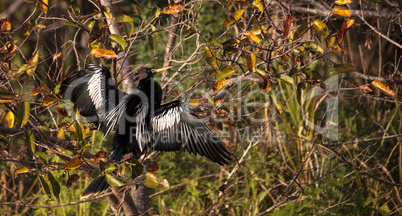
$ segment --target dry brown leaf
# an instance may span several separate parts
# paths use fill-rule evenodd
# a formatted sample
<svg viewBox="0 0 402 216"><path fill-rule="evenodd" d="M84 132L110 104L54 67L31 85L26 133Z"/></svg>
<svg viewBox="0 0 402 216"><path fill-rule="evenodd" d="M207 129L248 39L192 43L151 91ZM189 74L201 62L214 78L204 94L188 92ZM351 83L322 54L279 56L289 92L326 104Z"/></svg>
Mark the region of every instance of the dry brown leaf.
<svg viewBox="0 0 402 216"><path fill-rule="evenodd" d="M264 80L261 84L260 82L260 89L266 92L269 92L271 89L271 85L269 81L269 74L267 74L264 76Z"/></svg>
<svg viewBox="0 0 402 216"><path fill-rule="evenodd" d="M45 93L45 94L49 93L43 86L39 86L35 88L30 94L34 96L38 95L40 93Z"/></svg>
<svg viewBox="0 0 402 216"><path fill-rule="evenodd" d="M0 22L0 33L3 32L7 32L11 30L11 24L7 18L3 19L1 19Z"/></svg>
<svg viewBox="0 0 402 216"><path fill-rule="evenodd" d="M283 23L284 28L283 33L283 37L286 38L289 36L290 30L292 27L292 23L293 19L291 15L288 15L284 18Z"/></svg>
<svg viewBox="0 0 402 216"><path fill-rule="evenodd" d="M224 79L218 81L214 84L213 89L215 92L216 92L220 90L221 89L226 86L227 81Z"/></svg>
<svg viewBox="0 0 402 216"><path fill-rule="evenodd" d="M234 21L233 19L229 17L225 19L222 25L223 28L226 28L235 23L235 19Z"/></svg>

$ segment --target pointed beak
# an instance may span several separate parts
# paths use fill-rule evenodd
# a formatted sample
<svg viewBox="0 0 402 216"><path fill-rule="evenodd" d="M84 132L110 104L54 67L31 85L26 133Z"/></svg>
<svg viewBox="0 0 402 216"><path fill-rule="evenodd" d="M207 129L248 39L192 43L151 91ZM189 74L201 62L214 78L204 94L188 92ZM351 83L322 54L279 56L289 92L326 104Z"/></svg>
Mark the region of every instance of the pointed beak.
<svg viewBox="0 0 402 216"><path fill-rule="evenodd" d="M170 67L166 67L154 70L156 71L155 74L158 73L165 71L173 67L171 67L170 65Z"/></svg>

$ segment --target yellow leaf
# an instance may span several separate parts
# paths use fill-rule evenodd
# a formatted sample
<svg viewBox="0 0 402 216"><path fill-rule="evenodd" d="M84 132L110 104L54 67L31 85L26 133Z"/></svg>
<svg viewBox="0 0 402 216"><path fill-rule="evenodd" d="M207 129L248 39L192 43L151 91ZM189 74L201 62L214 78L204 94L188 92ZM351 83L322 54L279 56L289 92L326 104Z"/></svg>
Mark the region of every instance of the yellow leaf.
<svg viewBox="0 0 402 216"><path fill-rule="evenodd" d="M218 73L217 74L217 80L221 80L231 76L235 73L234 66L232 65L227 65L227 66L220 68Z"/></svg>
<svg viewBox="0 0 402 216"><path fill-rule="evenodd" d="M258 8L259 9L262 14L263 12L263 7L262 3L258 0L254 0L252 4L252 6Z"/></svg>
<svg viewBox="0 0 402 216"><path fill-rule="evenodd" d="M40 23L37 24L33 27L37 29L43 29L47 27L43 24L41 23Z"/></svg>
<svg viewBox="0 0 402 216"><path fill-rule="evenodd" d="M65 136L63 128L60 128L57 132L57 138L60 139L65 139Z"/></svg>
<svg viewBox="0 0 402 216"><path fill-rule="evenodd" d="M91 51L90 56L93 56L97 58L102 58L109 59L116 58L117 56L117 55L114 51L101 48L93 48Z"/></svg>
<svg viewBox="0 0 402 216"><path fill-rule="evenodd" d="M224 29L225 28L226 28L235 23L235 19L234 21L233 19L229 17L225 19L222 25Z"/></svg>
<svg viewBox="0 0 402 216"><path fill-rule="evenodd" d="M227 81L224 79L218 81L214 84L213 88L214 92L216 92L220 90L221 89L226 86Z"/></svg>
<svg viewBox="0 0 402 216"><path fill-rule="evenodd" d="M249 31L246 31L245 34L246 37L247 35L247 39L248 38L252 41L258 44L259 42L260 44L260 39L253 33Z"/></svg>
<svg viewBox="0 0 402 216"><path fill-rule="evenodd" d="M373 92L368 86L360 86L359 89L360 91L366 94L369 94Z"/></svg>
<svg viewBox="0 0 402 216"><path fill-rule="evenodd" d="M21 167L23 168L19 168L14 171L14 173L15 177L16 177L24 173L27 173L28 172L28 168L26 167Z"/></svg>
<svg viewBox="0 0 402 216"><path fill-rule="evenodd" d="M341 29L338 33L337 36L337 38L339 45L342 41L345 33L354 23L354 19L352 18L348 18L343 24Z"/></svg>
<svg viewBox="0 0 402 216"><path fill-rule="evenodd" d="M167 14L175 14L180 12L185 9L184 8L184 7L183 3L179 2L181 3L172 3L168 6L163 9L162 13Z"/></svg>
<svg viewBox="0 0 402 216"><path fill-rule="evenodd" d="M243 9L239 9L241 10L236 10L234 14L234 17L237 22L242 16L245 10Z"/></svg>
<svg viewBox="0 0 402 216"><path fill-rule="evenodd" d="M49 93L43 86L39 86L35 88L31 93L31 95L35 96L39 94L40 93L45 93L45 94Z"/></svg>
<svg viewBox="0 0 402 216"><path fill-rule="evenodd" d="M350 17L351 15L351 13L348 7L341 6L335 5L333 9L333 13L338 15L346 17Z"/></svg>
<svg viewBox="0 0 402 216"><path fill-rule="evenodd" d="M329 48L333 46L336 40L336 38L332 36L328 36L327 38L326 36L326 44L327 48Z"/></svg>
<svg viewBox="0 0 402 216"><path fill-rule="evenodd" d="M254 72L256 68L255 66L256 62L256 55L253 53L250 53L246 54L246 64L249 71Z"/></svg>
<svg viewBox="0 0 402 216"><path fill-rule="evenodd" d="M312 25L312 26L317 33L323 36L327 36L329 34L329 30L326 24L324 23L320 20L315 20Z"/></svg>
<svg viewBox="0 0 402 216"><path fill-rule="evenodd" d="M64 169L67 170L73 170L79 168L82 164L83 162L81 160L79 155L75 157L66 163L64 165Z"/></svg>
<svg viewBox="0 0 402 216"><path fill-rule="evenodd" d="M207 62L212 68L217 68L218 66L218 60L216 59L216 55L214 51L212 50L207 46L205 48L205 54Z"/></svg>
<svg viewBox="0 0 402 216"><path fill-rule="evenodd" d="M371 84L371 85L385 94L389 96L395 96L395 93L391 90L389 86L379 80L374 80Z"/></svg>
<svg viewBox="0 0 402 216"><path fill-rule="evenodd" d="M53 54L53 62L58 58L61 56L61 52L56 52L58 53Z"/></svg>
<svg viewBox="0 0 402 216"><path fill-rule="evenodd" d="M335 3L335 4L342 5L351 3L351 0L336 0Z"/></svg>
<svg viewBox="0 0 402 216"><path fill-rule="evenodd" d="M54 103L58 100L55 96L51 95L46 95L44 99L43 100L42 105L44 106L48 106Z"/></svg>
<svg viewBox="0 0 402 216"><path fill-rule="evenodd" d="M9 111L8 112L5 117L5 119L6 127L13 128L15 120L15 116L13 112Z"/></svg>
<svg viewBox="0 0 402 216"><path fill-rule="evenodd" d="M199 103L197 100L193 99L190 101L190 104L196 107L200 104Z"/></svg>
<svg viewBox="0 0 402 216"><path fill-rule="evenodd" d="M39 56L39 51L36 51L33 55L28 61L26 72L29 76L32 76L33 74L36 70L38 64Z"/></svg>
<svg viewBox="0 0 402 216"><path fill-rule="evenodd" d="M334 50L342 54L346 54L346 51L338 44L333 47L331 48Z"/></svg>

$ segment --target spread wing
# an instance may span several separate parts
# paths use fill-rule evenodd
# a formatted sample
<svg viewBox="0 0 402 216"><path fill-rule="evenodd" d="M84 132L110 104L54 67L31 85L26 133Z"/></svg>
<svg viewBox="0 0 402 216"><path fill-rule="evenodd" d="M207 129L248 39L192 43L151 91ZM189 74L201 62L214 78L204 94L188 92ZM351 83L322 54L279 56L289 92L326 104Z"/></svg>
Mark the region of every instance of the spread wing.
<svg viewBox="0 0 402 216"><path fill-rule="evenodd" d="M174 101L163 105L155 111L155 114L151 121L153 132L153 149L161 151L175 151L183 149L187 150L189 153L200 154L221 165L227 164L230 159L230 154L213 132L206 126L202 120L196 117L195 108L194 106L183 104L179 101Z"/></svg>
<svg viewBox="0 0 402 216"><path fill-rule="evenodd" d="M120 99L123 97L124 93L116 88L114 84L114 81L111 77L109 69L105 65L87 64L84 70L78 72L72 75L63 81L61 90L65 95L65 99L71 100L76 106L82 116L86 117L87 121L95 123L101 128L103 127L104 117L108 111L114 109L117 105Z"/></svg>

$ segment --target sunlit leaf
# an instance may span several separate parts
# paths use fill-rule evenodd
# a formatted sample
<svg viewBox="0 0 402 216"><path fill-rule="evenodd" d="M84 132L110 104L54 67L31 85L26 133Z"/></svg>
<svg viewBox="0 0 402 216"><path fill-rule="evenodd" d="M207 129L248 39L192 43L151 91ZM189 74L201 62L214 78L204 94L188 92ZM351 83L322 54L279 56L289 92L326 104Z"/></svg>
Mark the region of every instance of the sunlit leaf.
<svg viewBox="0 0 402 216"><path fill-rule="evenodd" d="M42 186L49 198L51 198L51 194L48 183L47 182L44 177L43 178L40 174L39 176L40 180Z"/></svg>
<svg viewBox="0 0 402 216"><path fill-rule="evenodd" d="M43 100L42 103L43 106L48 106L54 103L58 100L55 96L48 94L50 95L46 95Z"/></svg>
<svg viewBox="0 0 402 216"><path fill-rule="evenodd" d="M69 7L69 8L73 13L77 18L80 14L80 9L77 5L71 4Z"/></svg>
<svg viewBox="0 0 402 216"><path fill-rule="evenodd" d="M171 4L163 9L163 13L166 14L175 14L181 12L183 9L184 11L184 6L182 2L176 3L172 2Z"/></svg>
<svg viewBox="0 0 402 216"><path fill-rule="evenodd" d="M289 76L285 74L282 75L278 78L281 80L282 80L291 85L293 85L293 78L292 78Z"/></svg>
<svg viewBox="0 0 402 216"><path fill-rule="evenodd" d="M383 93L387 95L392 97L396 95L395 94L391 88L387 85L379 80L375 80L370 84L374 87L379 90Z"/></svg>
<svg viewBox="0 0 402 216"><path fill-rule="evenodd" d="M278 99L274 93L271 93L270 95L270 99L271 98L274 105L277 113L280 114L283 112L283 106L279 99Z"/></svg>
<svg viewBox="0 0 402 216"><path fill-rule="evenodd" d="M252 41L258 44L259 42L260 44L260 39L253 33L249 31L246 31L244 35Z"/></svg>
<svg viewBox="0 0 402 216"><path fill-rule="evenodd" d="M48 10L48 0L42 0L40 1L39 2L39 6L41 11L46 15Z"/></svg>
<svg viewBox="0 0 402 216"><path fill-rule="evenodd" d="M65 139L65 135L64 130L65 129L61 128L57 131L57 138L60 139Z"/></svg>
<svg viewBox="0 0 402 216"><path fill-rule="evenodd" d="M156 32L154 33L153 34L148 36L148 42L150 47L154 52L155 54L156 52L156 50L158 46L158 33ZM156 27L154 26L151 27L152 31L155 31L156 29Z"/></svg>
<svg viewBox="0 0 402 216"><path fill-rule="evenodd" d="M246 64L249 71L254 72L256 68L255 66L256 62L256 55L253 53L247 53L246 56Z"/></svg>
<svg viewBox="0 0 402 216"><path fill-rule="evenodd" d="M235 23L235 19L234 21L233 19L229 17L225 19L222 25L223 28L226 28Z"/></svg>
<svg viewBox="0 0 402 216"><path fill-rule="evenodd" d="M217 80L221 80L232 76L235 72L234 67L233 65L227 65L223 67L219 69L219 70L217 74Z"/></svg>
<svg viewBox="0 0 402 216"><path fill-rule="evenodd" d="M39 51L35 51L35 52L32 57L28 60L26 72L29 76L32 76L33 74L36 70L38 64L39 58Z"/></svg>
<svg viewBox="0 0 402 216"><path fill-rule="evenodd" d="M241 10L236 10L234 14L234 17L236 21L240 20L245 10L243 9L239 9Z"/></svg>
<svg viewBox="0 0 402 216"><path fill-rule="evenodd" d="M354 66L347 64L339 64L337 65L336 65L332 68L331 69L329 76L331 76L335 74L342 73L349 73L357 71L357 70Z"/></svg>
<svg viewBox="0 0 402 216"><path fill-rule="evenodd" d="M64 169L67 170L73 170L78 168L82 165L83 161L82 163L81 159L79 155L75 157L66 163L64 165Z"/></svg>
<svg viewBox="0 0 402 216"><path fill-rule="evenodd" d="M88 55L93 56L97 58L104 58L109 59L116 58L117 56L117 55L114 51L101 48L92 48L91 53Z"/></svg>
<svg viewBox="0 0 402 216"><path fill-rule="evenodd" d="M155 174L149 173L147 172L145 175L145 177L142 181L142 182L146 187L151 188L157 188L159 186L158 179Z"/></svg>
<svg viewBox="0 0 402 216"><path fill-rule="evenodd" d="M119 45L123 51L124 51L127 45L125 40L119 35L115 34L111 34L110 37L112 40L118 44L119 44Z"/></svg>
<svg viewBox="0 0 402 216"><path fill-rule="evenodd" d="M217 68L218 66L218 60L216 59L216 55L214 51L207 46L205 46L205 54L207 62L212 68Z"/></svg>
<svg viewBox="0 0 402 216"><path fill-rule="evenodd" d="M327 36L329 34L329 30L326 24L320 20L315 20L312 24L313 29L319 34L323 36Z"/></svg>
<svg viewBox="0 0 402 216"><path fill-rule="evenodd" d="M80 176L76 174L71 174L73 175L70 175L67 181L66 186L68 189L72 186L72 184L79 181L80 180Z"/></svg>
<svg viewBox="0 0 402 216"><path fill-rule="evenodd" d="M259 9L262 14L263 12L263 7L262 3L258 0L254 0L252 4L252 6Z"/></svg>
<svg viewBox="0 0 402 216"><path fill-rule="evenodd" d="M193 106L197 107L199 104L199 102L197 100L193 99L192 100L191 99L189 103Z"/></svg>
<svg viewBox="0 0 402 216"><path fill-rule="evenodd" d="M125 184L125 183L120 181L111 175L109 174L105 174L105 179L108 184L112 186L119 187L124 186Z"/></svg>
<svg viewBox="0 0 402 216"><path fill-rule="evenodd" d="M154 16L154 17L158 17L161 13L161 9L159 7L155 6L151 9L151 14L155 15Z"/></svg>
<svg viewBox="0 0 402 216"><path fill-rule="evenodd" d="M15 118L15 116L13 112L12 111L8 111L5 117L5 119L6 127L11 128L14 126Z"/></svg>
<svg viewBox="0 0 402 216"><path fill-rule="evenodd" d="M319 54L323 54L324 52L323 48L322 47L319 43L311 41L309 42L304 43L304 45L305 47L318 53Z"/></svg>
<svg viewBox="0 0 402 216"><path fill-rule="evenodd" d="M369 86L360 86L359 89L360 91L366 94L370 94L374 91L371 90Z"/></svg>
<svg viewBox="0 0 402 216"><path fill-rule="evenodd" d="M26 167L21 167L23 168L19 168L15 170L14 169L14 173L15 177L16 177L22 174L29 172L28 168Z"/></svg>
<svg viewBox="0 0 402 216"><path fill-rule="evenodd" d="M351 0L336 0L335 3L335 4L342 5L351 3Z"/></svg>
<svg viewBox="0 0 402 216"><path fill-rule="evenodd" d="M327 48L329 48L333 46L336 40L336 38L332 36L328 36L327 38L326 36L326 44Z"/></svg>
<svg viewBox="0 0 402 216"><path fill-rule="evenodd" d="M262 83L260 83L260 89L266 92L272 91L271 90L271 85L269 81L269 74L266 74L264 77L264 79Z"/></svg>
<svg viewBox="0 0 402 216"><path fill-rule="evenodd" d="M227 81L223 79L224 80L220 80L215 83L213 87L214 92L216 92L220 90L221 89L226 86Z"/></svg>
<svg viewBox="0 0 402 216"><path fill-rule="evenodd" d="M57 57L58 59L61 55L61 52L56 52L58 53L53 54L53 63L56 59L57 61Z"/></svg>
<svg viewBox="0 0 402 216"><path fill-rule="evenodd" d="M60 186L59 182L55 179L51 172L46 173L48 174L48 178L50 181L52 187L53 193L56 198L58 198L60 193Z"/></svg>
<svg viewBox="0 0 402 216"><path fill-rule="evenodd" d="M30 112L30 105L29 103L25 101L26 102L22 102L18 105L17 112L15 128L17 128L19 129L26 125L28 123Z"/></svg>
<svg viewBox="0 0 402 216"><path fill-rule="evenodd" d="M286 38L288 37L292 26L292 23L293 19L291 15L287 15L287 17L286 15L283 21L283 37Z"/></svg>
<svg viewBox="0 0 402 216"><path fill-rule="evenodd" d="M102 6L103 11L108 17L108 18L112 19L113 17L113 16L109 7L105 6Z"/></svg>
<svg viewBox="0 0 402 216"><path fill-rule="evenodd" d="M112 171L116 170L116 166L112 163L107 164L105 166L105 170L104 170L106 174L110 174Z"/></svg>
<svg viewBox="0 0 402 216"><path fill-rule="evenodd" d="M338 52L342 54L346 54L346 51L338 44L333 47L331 49Z"/></svg>
<svg viewBox="0 0 402 216"><path fill-rule="evenodd" d="M338 15L346 17L350 17L351 15L351 13L348 7L335 5L333 9L333 13Z"/></svg>
<svg viewBox="0 0 402 216"><path fill-rule="evenodd" d="M0 22L0 33L5 32L11 31L11 24L7 18L3 19L1 19Z"/></svg>

